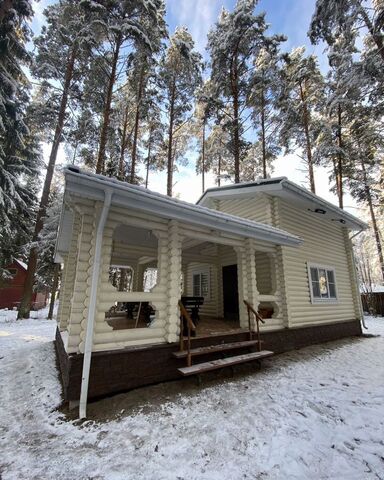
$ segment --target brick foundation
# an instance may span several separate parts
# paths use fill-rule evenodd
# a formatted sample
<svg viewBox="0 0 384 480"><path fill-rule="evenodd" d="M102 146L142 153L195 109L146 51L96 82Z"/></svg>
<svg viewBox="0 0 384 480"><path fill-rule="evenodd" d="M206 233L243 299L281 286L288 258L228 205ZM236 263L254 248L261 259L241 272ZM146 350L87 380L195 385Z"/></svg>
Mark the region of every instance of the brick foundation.
<svg viewBox="0 0 384 480"><path fill-rule="evenodd" d="M95 352L92 356L89 386L89 398L95 398L130 390L142 386L180 378L177 367L185 364L185 360L176 360L171 354L179 348L177 343L130 348L101 352ZM263 349L271 350L276 353L280 353L314 344L335 340L346 337L358 336L362 334L360 320L353 320L345 322L333 324L281 330L262 333ZM66 354L60 333L57 329L56 336L56 350L61 373L65 401L79 400L83 360L83 354ZM206 338L199 338L193 339L192 347L247 340L249 335L245 332L222 335ZM204 356L200 356L199 362L205 360ZM232 355L237 353L234 349ZM208 359L213 359L212 354Z"/></svg>

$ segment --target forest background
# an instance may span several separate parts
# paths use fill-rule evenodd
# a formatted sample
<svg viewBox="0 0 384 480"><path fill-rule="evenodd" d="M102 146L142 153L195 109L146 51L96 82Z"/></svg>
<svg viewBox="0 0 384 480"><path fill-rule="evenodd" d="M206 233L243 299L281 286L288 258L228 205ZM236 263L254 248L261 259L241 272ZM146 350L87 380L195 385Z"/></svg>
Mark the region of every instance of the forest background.
<svg viewBox="0 0 384 480"><path fill-rule="evenodd" d="M42 286L56 290L61 272L52 262L63 184L61 169L68 163L193 202L210 186L284 175L369 222L370 230L356 237L355 244L362 287L369 291L384 282L383 237L383 144L384 0L337 0L240 0L236 1L172 0L66 0L56 1L2 0L0 4L0 232L0 277L4 283L9 279L8 264L16 257L28 262L28 275L19 317L28 317L33 287Z"/></svg>

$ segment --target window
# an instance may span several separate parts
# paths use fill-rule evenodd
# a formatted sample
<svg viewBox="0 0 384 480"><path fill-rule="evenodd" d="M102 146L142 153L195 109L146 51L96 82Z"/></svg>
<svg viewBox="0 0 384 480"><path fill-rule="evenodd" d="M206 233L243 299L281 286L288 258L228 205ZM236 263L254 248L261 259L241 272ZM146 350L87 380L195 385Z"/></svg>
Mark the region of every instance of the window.
<svg viewBox="0 0 384 480"><path fill-rule="evenodd" d="M335 272L334 268L330 267L315 265L308 264L308 271L310 287L311 299L312 303L332 301L336 301L337 299L336 283Z"/></svg>
<svg viewBox="0 0 384 480"><path fill-rule="evenodd" d="M7 269L9 273L12 277L15 277L17 274L17 269L15 268L9 268Z"/></svg>
<svg viewBox="0 0 384 480"><path fill-rule="evenodd" d="M205 271L205 272L194 273L193 276L193 296L199 296L207 298L209 297L209 271Z"/></svg>

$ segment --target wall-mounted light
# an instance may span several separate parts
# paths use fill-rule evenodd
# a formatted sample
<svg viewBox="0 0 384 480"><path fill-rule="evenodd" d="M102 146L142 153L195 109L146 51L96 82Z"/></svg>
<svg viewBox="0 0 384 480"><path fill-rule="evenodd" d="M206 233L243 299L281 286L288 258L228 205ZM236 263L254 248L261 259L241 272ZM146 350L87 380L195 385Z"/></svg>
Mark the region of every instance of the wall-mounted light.
<svg viewBox="0 0 384 480"><path fill-rule="evenodd" d="M317 208L314 210L308 208L308 212L309 211L320 214L326 214L326 211L324 210L325 209Z"/></svg>
<svg viewBox="0 0 384 480"><path fill-rule="evenodd" d="M346 221L343 219L331 219L332 221L339 222L342 224L346 224Z"/></svg>

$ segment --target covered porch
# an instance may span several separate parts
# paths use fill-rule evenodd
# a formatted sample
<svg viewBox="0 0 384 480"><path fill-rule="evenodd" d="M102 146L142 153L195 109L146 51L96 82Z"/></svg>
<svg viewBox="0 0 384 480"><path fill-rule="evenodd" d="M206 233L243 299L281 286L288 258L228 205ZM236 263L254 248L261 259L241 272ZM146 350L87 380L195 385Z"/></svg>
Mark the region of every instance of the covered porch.
<svg viewBox="0 0 384 480"><path fill-rule="evenodd" d="M73 358L77 355L83 356L82 383L82 397L87 396L91 358L98 353L137 351L142 347L158 356L158 346L169 345L174 349L181 345L185 332L181 329L180 302L182 297L202 297L196 328L196 341L200 339L245 334L248 330L257 331L254 316L251 325L244 300L263 316L269 318L264 328L270 331L284 328L284 305L283 266L280 260L281 248L297 247L300 243L300 239L277 228L170 198L138 187L97 175L84 173L76 169L67 169L64 205L55 257L64 264L62 292L58 316L62 349Z"/></svg>

